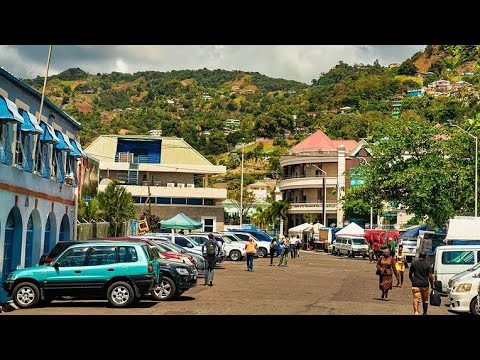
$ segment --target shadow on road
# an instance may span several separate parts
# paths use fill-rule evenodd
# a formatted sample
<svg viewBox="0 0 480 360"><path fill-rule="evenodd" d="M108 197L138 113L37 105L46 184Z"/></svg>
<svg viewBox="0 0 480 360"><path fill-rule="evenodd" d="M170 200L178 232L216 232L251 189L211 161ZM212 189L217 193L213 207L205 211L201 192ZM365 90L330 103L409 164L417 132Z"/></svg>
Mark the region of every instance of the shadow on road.
<svg viewBox="0 0 480 360"><path fill-rule="evenodd" d="M174 301L173 299L174 302L189 301L197 299L195 298L190 296L186 296L182 295L183 296L180 296L176 298L175 299Z"/></svg>
<svg viewBox="0 0 480 360"><path fill-rule="evenodd" d="M99 300L100 301L55 301L44 307L49 308L87 308L96 307L115 308L106 301L103 301ZM143 309L153 307L158 303L155 301L151 301L147 300L145 301L141 301L138 303L130 306L127 308L136 308Z"/></svg>

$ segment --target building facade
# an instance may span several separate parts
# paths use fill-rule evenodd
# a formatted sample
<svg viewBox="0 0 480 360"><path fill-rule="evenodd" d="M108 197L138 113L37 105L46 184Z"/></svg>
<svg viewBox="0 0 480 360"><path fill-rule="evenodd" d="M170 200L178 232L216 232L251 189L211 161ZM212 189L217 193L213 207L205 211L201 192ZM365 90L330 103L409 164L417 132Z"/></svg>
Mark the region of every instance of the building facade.
<svg viewBox="0 0 480 360"><path fill-rule="evenodd" d="M0 266L2 281L13 270L19 267L29 267L37 264L41 255L49 251L57 241L72 240L76 221L76 200L78 176L78 159L84 157L77 133L81 128L80 124L46 98L40 115L41 94L2 68L0 68L0 201L2 205L0 209ZM5 294L0 289L0 303Z"/></svg>
<svg viewBox="0 0 480 360"><path fill-rule="evenodd" d="M288 214L288 227L296 226L305 222L305 215L310 214L315 218L309 221L319 222L327 226L334 224L338 226L343 226L344 216L341 205L338 200L344 195L345 191L350 185L346 175L362 162L368 161L370 156L364 147L365 141L345 140L333 140L319 130L292 148L289 154L281 157L280 162L283 174L279 186L283 199L289 201L290 207ZM324 202L326 214L325 216L323 207Z"/></svg>
<svg viewBox="0 0 480 360"><path fill-rule="evenodd" d="M182 212L194 219L202 222L204 231L223 231L224 219L224 211L221 203L227 198L227 190L209 187L209 175L226 173L226 167L213 165L181 138L162 137L101 135L84 152L99 160L100 174L99 191L103 191L111 180L117 180L131 193L137 210L137 217L141 218L144 211L148 207L152 214L159 216L161 221Z"/></svg>

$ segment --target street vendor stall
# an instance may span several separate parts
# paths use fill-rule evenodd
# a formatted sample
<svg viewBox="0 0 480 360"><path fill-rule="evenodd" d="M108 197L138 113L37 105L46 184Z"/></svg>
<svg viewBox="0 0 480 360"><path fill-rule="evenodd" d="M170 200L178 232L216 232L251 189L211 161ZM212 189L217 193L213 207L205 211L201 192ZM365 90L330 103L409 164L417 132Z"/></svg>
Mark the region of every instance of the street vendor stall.
<svg viewBox="0 0 480 360"><path fill-rule="evenodd" d="M288 231L288 235L291 236L297 236L300 238L302 245L302 249L307 249L307 245L313 235L313 231L312 224L308 223L305 223L298 225L295 227L289 229Z"/></svg>

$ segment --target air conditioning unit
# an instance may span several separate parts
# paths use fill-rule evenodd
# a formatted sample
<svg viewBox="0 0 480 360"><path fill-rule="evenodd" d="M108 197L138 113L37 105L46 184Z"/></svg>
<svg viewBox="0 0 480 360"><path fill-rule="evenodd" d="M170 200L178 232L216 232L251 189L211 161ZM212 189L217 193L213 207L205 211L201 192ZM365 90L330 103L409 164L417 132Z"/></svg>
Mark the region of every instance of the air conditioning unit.
<svg viewBox="0 0 480 360"><path fill-rule="evenodd" d="M178 183L177 186L179 188L184 188L185 186L185 184L183 183Z"/></svg>
<svg viewBox="0 0 480 360"><path fill-rule="evenodd" d="M187 184L186 187L189 188L194 188L194 184Z"/></svg>
<svg viewBox="0 0 480 360"><path fill-rule="evenodd" d="M167 183L167 187L171 187L171 188L175 187L175 184L173 183Z"/></svg>

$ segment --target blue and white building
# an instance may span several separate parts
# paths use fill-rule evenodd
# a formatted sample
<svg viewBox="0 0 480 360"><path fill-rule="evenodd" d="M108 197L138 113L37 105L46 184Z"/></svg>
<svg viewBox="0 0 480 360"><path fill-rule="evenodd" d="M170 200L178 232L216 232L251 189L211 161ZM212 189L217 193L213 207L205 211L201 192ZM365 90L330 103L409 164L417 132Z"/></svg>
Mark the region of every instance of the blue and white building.
<svg viewBox="0 0 480 360"><path fill-rule="evenodd" d="M77 159L85 156L81 147L77 133L81 129L81 125L45 97L41 116L40 111L41 94L16 77L0 67L0 259L0 274L3 281L11 271L19 267L28 267L37 264L41 255L49 250L59 241L72 240L76 221ZM0 302L5 301L5 293L0 289Z"/></svg>

